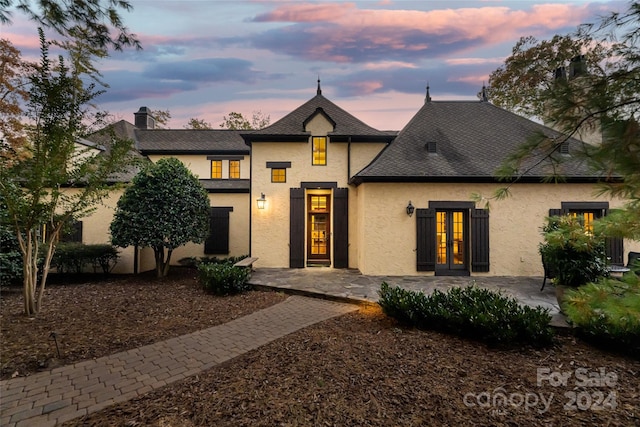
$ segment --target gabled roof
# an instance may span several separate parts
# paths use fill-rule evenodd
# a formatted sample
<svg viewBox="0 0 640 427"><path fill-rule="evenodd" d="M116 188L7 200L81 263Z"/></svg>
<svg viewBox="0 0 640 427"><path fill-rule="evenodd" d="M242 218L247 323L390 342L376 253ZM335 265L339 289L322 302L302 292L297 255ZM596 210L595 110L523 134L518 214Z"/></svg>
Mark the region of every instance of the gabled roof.
<svg viewBox="0 0 640 427"><path fill-rule="evenodd" d="M135 138L139 149L144 154L249 154L249 149L240 135L239 131L222 129L201 129L197 130L189 129L135 129Z"/></svg>
<svg viewBox="0 0 640 427"><path fill-rule="evenodd" d="M324 115L333 126L333 131L328 134L333 142L347 142L351 136L351 142L369 141L367 142L377 141L390 142L397 132L381 131L371 127L344 110L326 98L318 91L317 95L276 122L262 129L250 132L243 132L242 136L247 144L262 141L295 141L306 142L311 133L304 130L306 123L318 114Z"/></svg>
<svg viewBox="0 0 640 427"><path fill-rule="evenodd" d="M492 182L496 180L496 172L503 160L530 137L541 132L552 137L560 137L559 133L540 124L483 101L427 101L399 134L397 138L388 146L366 167L354 176L352 183L394 181L417 182ZM593 180L597 178L585 163L569 155L563 158L564 162L560 172L569 180ZM548 163L544 162L531 170L524 179L538 181L549 174ZM569 141L569 153L577 151L580 141L573 139Z"/></svg>

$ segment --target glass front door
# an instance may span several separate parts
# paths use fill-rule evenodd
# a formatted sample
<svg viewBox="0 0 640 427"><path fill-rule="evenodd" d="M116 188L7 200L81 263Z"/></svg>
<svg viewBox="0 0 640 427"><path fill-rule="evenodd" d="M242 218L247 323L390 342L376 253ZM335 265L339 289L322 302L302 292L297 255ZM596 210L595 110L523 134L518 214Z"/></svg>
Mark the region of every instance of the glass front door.
<svg viewBox="0 0 640 427"><path fill-rule="evenodd" d="M465 271L468 269L467 264L467 212L458 210L436 211L436 270L442 272L449 271L453 272L458 271Z"/></svg>
<svg viewBox="0 0 640 427"><path fill-rule="evenodd" d="M308 231L307 240L307 255L308 261L324 264L330 263L330 195L310 195L308 199L308 210L307 227Z"/></svg>

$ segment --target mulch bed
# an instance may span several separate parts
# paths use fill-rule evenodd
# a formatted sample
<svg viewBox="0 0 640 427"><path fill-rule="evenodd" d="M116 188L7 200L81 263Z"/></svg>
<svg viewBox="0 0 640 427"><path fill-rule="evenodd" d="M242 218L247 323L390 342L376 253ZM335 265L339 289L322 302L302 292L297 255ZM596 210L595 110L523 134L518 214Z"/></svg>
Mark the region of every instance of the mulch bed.
<svg viewBox="0 0 640 427"><path fill-rule="evenodd" d="M368 308L309 327L197 375L172 384L135 399L66 423L70 426L415 426L431 425L446 426L476 425L509 426L538 425L545 426L640 425L640 361L599 350L571 336L559 336L557 345L548 349L498 349L438 333L402 327L376 309ZM127 278L124 290L118 281L93 285L51 286L45 304L45 312L35 320L20 319L16 312L17 302L2 301L3 364L15 356L5 354L4 343L12 351L21 348L24 354L38 353L25 342L19 345L11 342L37 326L45 337L47 354L51 355L51 344L46 338L54 312L76 310L76 304L101 310L99 315L66 325L54 324L61 336L94 336L89 345L66 339L65 353L75 354L74 345L88 348L104 341L128 341L128 334L136 331L138 336L150 336L160 329L171 329L173 334L183 333L184 324L200 321L206 311L224 313L238 306L255 304L252 298L273 304L284 297L276 293L250 292L239 297L218 298L199 293L194 278L186 276L166 284L134 283L136 278ZM135 312L147 305L150 314L135 319L118 316L125 301L132 301L126 311ZM186 307L184 312L173 311L174 301L180 294L191 295L191 304L177 303ZM75 289L78 295L93 295L75 302L66 288ZM112 329L128 331L124 335L112 331L109 340L101 336ZM76 353L99 357L100 351L89 352L85 349ZM62 296L67 303L56 303L58 290L64 290ZM559 384L560 374L569 374L565 384ZM213 324L209 318L195 329ZM587 384L582 377L591 377L593 383Z"/></svg>

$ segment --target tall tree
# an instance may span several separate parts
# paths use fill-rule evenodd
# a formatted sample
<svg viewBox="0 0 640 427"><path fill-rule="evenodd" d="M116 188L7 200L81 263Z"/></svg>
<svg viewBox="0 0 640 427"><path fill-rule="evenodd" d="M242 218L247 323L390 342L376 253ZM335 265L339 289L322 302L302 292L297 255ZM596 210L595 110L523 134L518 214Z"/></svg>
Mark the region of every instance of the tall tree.
<svg viewBox="0 0 640 427"><path fill-rule="evenodd" d="M493 73L490 79L491 100L495 103L525 114L539 117L565 136L553 139L538 134L508 158L501 173L507 177L524 170L533 153L544 153L543 158L554 163L562 161L562 156L554 156L567 138L597 133L602 140L594 144L585 143L576 155L581 156L604 177L619 177L603 184L601 191L630 201L624 210L607 217L608 233L624 237L640 239L640 126L637 119L640 109L640 2L632 1L624 12L610 14L592 23L586 23L567 36L558 36L547 42L525 43L521 40L514 49L514 54L506 60L505 65ZM497 192L501 195L507 194L502 188Z"/></svg>
<svg viewBox="0 0 640 427"><path fill-rule="evenodd" d="M34 64L22 60L20 51L13 46L9 40L0 38L0 142L12 148L16 154L20 153L26 142L26 137L22 120L22 107L28 99L28 76L34 71Z"/></svg>
<svg viewBox="0 0 640 427"><path fill-rule="evenodd" d="M90 148L80 149L77 143L85 128L85 122L90 116L87 105L98 93L93 86L85 87L79 83L79 75L68 68L61 56L57 63L52 63L48 56L48 45L41 30L41 59L36 71L30 78L29 96L25 111L27 125L25 129L26 143L19 157L14 148L5 143L0 148L0 193L6 205L7 215L18 240L23 260L23 280L24 310L26 315L35 315L42 307L44 292L52 257L61 232L66 223L90 214L101 200L109 194L109 178L127 167L132 145L131 141L115 139L105 150Z"/></svg>
<svg viewBox="0 0 640 427"><path fill-rule="evenodd" d="M10 24L14 9L23 13L42 27L49 28L61 35L63 39L76 38L79 31L84 32L83 36L86 43L92 46L105 49L112 48L119 50L127 46L140 47L140 43L124 24L121 15L122 10L126 12L133 10L130 2L126 0L87 0L80 1L58 0L0 0L0 24Z"/></svg>
<svg viewBox="0 0 640 427"><path fill-rule="evenodd" d="M174 249L189 242L202 243L206 238L209 225L209 201L207 193L198 180L177 158L166 158L150 164L134 177L133 181L118 201L116 213L110 227L113 245L124 247L133 245L141 247L150 247L154 250L156 265L156 274L158 278L166 276L169 272L172 253Z"/></svg>
<svg viewBox="0 0 640 427"><path fill-rule="evenodd" d="M207 129L212 129L212 125L208 122L207 122L203 119L194 118L190 118L188 122L184 127L186 129L202 130Z"/></svg>
<svg viewBox="0 0 640 427"><path fill-rule="evenodd" d="M164 129L168 127L169 122L172 117L169 109L165 110L151 110L150 113L153 118L154 118L155 122L155 127L159 129Z"/></svg>
<svg viewBox="0 0 640 427"><path fill-rule="evenodd" d="M247 119L240 113L236 112L232 112L223 117L223 121L220 125L220 127L232 130L255 130L264 128L270 124L270 115L265 115L259 111L254 111L251 121Z"/></svg>

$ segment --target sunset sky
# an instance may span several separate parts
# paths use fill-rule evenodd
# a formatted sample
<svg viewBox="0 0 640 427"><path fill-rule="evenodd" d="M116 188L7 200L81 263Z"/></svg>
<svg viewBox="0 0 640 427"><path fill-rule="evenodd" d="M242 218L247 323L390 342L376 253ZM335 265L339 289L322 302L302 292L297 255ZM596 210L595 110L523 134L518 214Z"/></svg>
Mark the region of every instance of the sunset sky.
<svg viewBox="0 0 640 427"><path fill-rule="evenodd" d="M217 128L226 114L234 110L249 118L255 110L270 116L273 122L315 95L317 78L321 78L323 95L370 125L379 129L400 130L423 103L427 83L434 100L474 99L491 72L502 64L519 38L530 35L543 39L573 30L580 23L593 21L595 17L626 8L626 2L553 1L354 1L348 2L260 1L198 1L132 0L134 11L123 14L124 22L142 43L143 51L128 50L113 53L97 65L110 87L97 101L101 109L107 110L117 118L133 122L133 114L141 106L172 112L169 127L182 128L191 117L204 119ZM0 37L10 39L26 58L37 59L38 41L36 25L17 12L13 16L13 24L0 26Z"/></svg>

